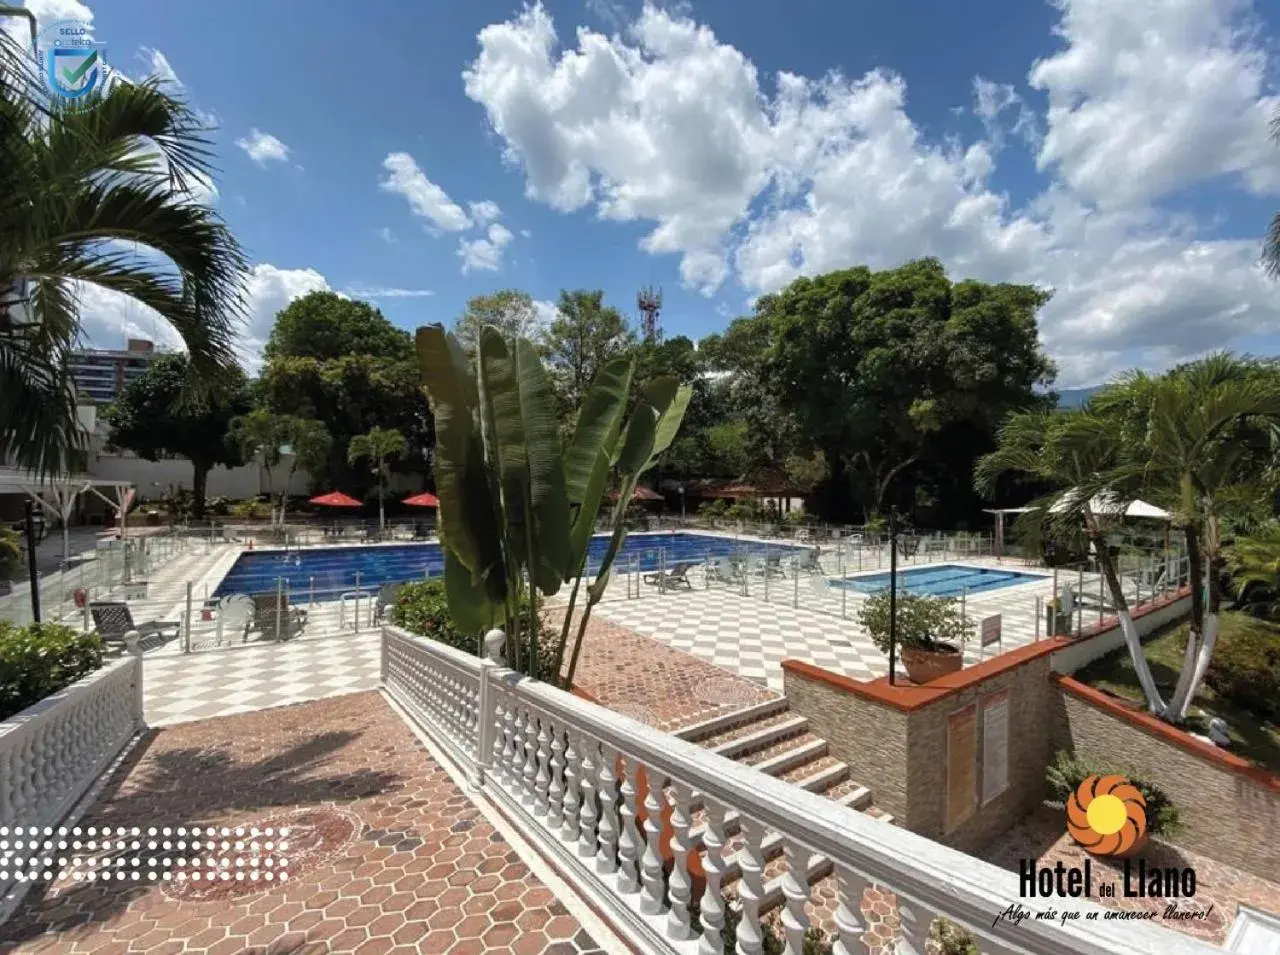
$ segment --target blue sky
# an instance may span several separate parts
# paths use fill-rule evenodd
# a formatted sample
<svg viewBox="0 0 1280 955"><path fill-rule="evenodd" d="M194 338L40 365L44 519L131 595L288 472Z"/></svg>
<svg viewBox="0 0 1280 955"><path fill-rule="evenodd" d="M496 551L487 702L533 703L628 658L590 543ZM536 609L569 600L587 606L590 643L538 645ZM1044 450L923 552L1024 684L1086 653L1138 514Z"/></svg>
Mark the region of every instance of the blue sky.
<svg viewBox="0 0 1280 955"><path fill-rule="evenodd" d="M28 0L40 18L90 17L110 65L129 75L164 74L216 121L219 173L210 196L257 262L245 348L250 363L275 311L292 296L320 286L370 297L403 327L456 318L469 296L514 286L550 303L561 288L598 287L630 314L638 285L662 285L668 334L706 335L797 275L864 263L883 268L925 253L941 256L955 277L1036 282L1058 290L1043 316L1044 337L1067 386L1093 383L1126 364L1158 367L1222 344L1271 352L1280 341L1280 292L1256 267L1258 241L1280 199L1280 152L1267 141L1266 121L1275 109L1276 5L1226 0L1102 0L856 3L809 0L706 0L648 8L629 0L549 0L536 8L510 2L335 4L248 3ZM99 345L156 325L136 308L96 293L85 297L89 332Z"/></svg>

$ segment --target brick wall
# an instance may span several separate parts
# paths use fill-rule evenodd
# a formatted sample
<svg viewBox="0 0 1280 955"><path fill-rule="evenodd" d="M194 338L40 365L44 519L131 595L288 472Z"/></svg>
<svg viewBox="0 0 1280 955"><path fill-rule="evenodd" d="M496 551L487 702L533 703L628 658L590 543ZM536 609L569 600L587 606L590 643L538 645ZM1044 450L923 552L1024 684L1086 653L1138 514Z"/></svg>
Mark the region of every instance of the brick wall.
<svg viewBox="0 0 1280 955"><path fill-rule="evenodd" d="M1275 774L1268 774L1122 704L1064 676L1057 683L1053 729L1057 746L1117 768L1130 767L1166 791L1179 810L1184 830L1175 841L1190 850L1247 870L1272 881L1280 881L1280 783Z"/></svg>

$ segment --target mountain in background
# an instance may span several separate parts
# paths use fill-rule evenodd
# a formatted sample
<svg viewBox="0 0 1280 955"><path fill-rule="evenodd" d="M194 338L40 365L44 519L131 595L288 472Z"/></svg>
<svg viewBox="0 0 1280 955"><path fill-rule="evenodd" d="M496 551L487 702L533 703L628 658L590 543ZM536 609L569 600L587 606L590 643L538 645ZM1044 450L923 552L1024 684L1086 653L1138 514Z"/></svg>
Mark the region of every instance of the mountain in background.
<svg viewBox="0 0 1280 955"><path fill-rule="evenodd" d="M1105 387L1100 385L1093 387L1076 389L1065 389L1058 392L1058 407L1063 409L1078 408L1093 395Z"/></svg>

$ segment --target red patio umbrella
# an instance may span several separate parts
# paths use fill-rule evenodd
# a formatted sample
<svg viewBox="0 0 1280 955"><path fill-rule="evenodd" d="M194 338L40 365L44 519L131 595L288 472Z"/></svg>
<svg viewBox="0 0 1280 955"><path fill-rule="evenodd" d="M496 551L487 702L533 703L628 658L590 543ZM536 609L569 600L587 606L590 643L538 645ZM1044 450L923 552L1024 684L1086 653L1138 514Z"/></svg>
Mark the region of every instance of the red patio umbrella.
<svg viewBox="0 0 1280 955"><path fill-rule="evenodd" d="M339 491L334 491L329 493L312 498L309 503L317 505L336 507L363 507L363 502L357 500Z"/></svg>
<svg viewBox="0 0 1280 955"><path fill-rule="evenodd" d="M439 507L439 500L435 495L428 492L422 493L403 500L402 504L410 506L421 507L430 507L434 508Z"/></svg>
<svg viewBox="0 0 1280 955"><path fill-rule="evenodd" d="M632 495L632 500L649 501L663 501L666 499L661 495L646 487L641 486L637 486ZM619 498L616 490L611 493L611 499L615 501Z"/></svg>

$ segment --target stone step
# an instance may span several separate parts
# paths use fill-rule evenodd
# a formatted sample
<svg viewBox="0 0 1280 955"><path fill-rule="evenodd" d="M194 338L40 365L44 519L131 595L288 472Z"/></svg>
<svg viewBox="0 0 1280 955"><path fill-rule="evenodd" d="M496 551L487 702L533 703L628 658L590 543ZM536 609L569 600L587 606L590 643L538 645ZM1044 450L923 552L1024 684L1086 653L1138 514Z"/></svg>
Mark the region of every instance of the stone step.
<svg viewBox="0 0 1280 955"><path fill-rule="evenodd" d="M767 748L786 739L801 735L808 730L809 722L807 718L788 714L785 718L727 741L711 747L711 751L729 758L739 758L762 749Z"/></svg>
<svg viewBox="0 0 1280 955"><path fill-rule="evenodd" d="M825 756L828 751L828 742L824 739L813 737L806 739L802 736L798 745L790 746L778 752L770 754L758 762L748 762L754 768L771 776L780 776L795 768Z"/></svg>
<svg viewBox="0 0 1280 955"><path fill-rule="evenodd" d="M834 788L845 781L849 772L848 765L838 760L833 763L795 781L795 785L814 793L826 795Z"/></svg>
<svg viewBox="0 0 1280 955"><path fill-rule="evenodd" d="M732 712L716 716L702 722L685 727L672 733L679 738L694 742L701 742L712 736L723 733L735 727L760 719L767 718L789 710L789 700L779 697L762 701Z"/></svg>

